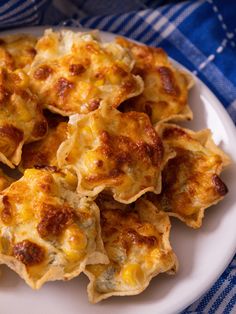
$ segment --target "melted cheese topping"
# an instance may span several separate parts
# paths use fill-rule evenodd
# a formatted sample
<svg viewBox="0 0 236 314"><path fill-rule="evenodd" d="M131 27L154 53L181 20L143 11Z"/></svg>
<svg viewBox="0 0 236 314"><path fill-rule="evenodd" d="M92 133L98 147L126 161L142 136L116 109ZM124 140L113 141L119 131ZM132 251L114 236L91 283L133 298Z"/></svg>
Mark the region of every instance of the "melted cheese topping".
<svg viewBox="0 0 236 314"><path fill-rule="evenodd" d="M21 70L17 70L13 72L9 72L4 68L0 68L0 161L11 167L19 164L21 157L21 150L24 143L35 141L43 137L47 131L47 122L42 113L36 96L32 94L28 87L29 83L29 77Z"/></svg>
<svg viewBox="0 0 236 314"><path fill-rule="evenodd" d="M133 110L147 113L154 124L160 121L175 120L188 120L192 119L192 113L188 105L188 90L192 85L192 80L188 74L175 68L170 62L166 53L161 48L157 48L140 45L122 38L117 38L116 41L122 46L129 49L136 62L133 71L134 74L141 76L144 82L144 90L141 94L125 102L122 106L124 111L133 111Z"/></svg>
<svg viewBox="0 0 236 314"><path fill-rule="evenodd" d="M10 70L13 70L21 68L29 67L33 60L36 54L35 46L38 39L30 35L22 34L20 35L11 35L1 38L0 39L0 66L4 66Z"/></svg>
<svg viewBox="0 0 236 314"><path fill-rule="evenodd" d="M224 166L229 163L229 159L213 142L211 138L211 134L209 130L203 130L199 132L195 132L172 125L168 124L158 125L157 130L163 141L165 147L167 145L176 151L176 157L168 161L163 172L163 187L162 192L159 196L149 195L159 209L164 211L171 215L179 218L191 227L196 228L201 226L204 213L204 209L218 202L224 197L227 192L227 188L219 176Z"/></svg>
<svg viewBox="0 0 236 314"><path fill-rule="evenodd" d="M50 167L43 169L34 169L26 170L23 177L14 183L0 194L0 263L5 263L16 272L33 288L39 288L45 282L50 280L69 279L78 275L84 269L87 259L96 252L98 261L102 263L106 261L106 257L102 252L103 249L99 232L99 214L97 206L86 198L81 198L78 194L74 192L76 185L72 185L68 182L66 174L57 171L56 168Z"/></svg>
<svg viewBox="0 0 236 314"><path fill-rule="evenodd" d="M91 34L83 33L76 33L69 31L54 32L51 30L47 30L44 35L38 42L36 46L37 54L31 67L30 72L31 82L33 90L38 94L43 103L51 110L59 113L63 115L70 115L76 113L87 113L98 108L101 100L105 100L112 106L117 107L123 101L142 92L143 84L141 78L130 73L133 66L133 60L125 49L115 43L111 43L103 44Z"/></svg>
<svg viewBox="0 0 236 314"><path fill-rule="evenodd" d="M147 115L136 112L122 113L104 103L99 109L87 115L81 116L76 115L70 118L68 139L61 145L58 151L58 162L60 167L67 166L76 170L79 179L78 192L90 196L94 196L105 189L111 191L115 199L124 203L129 203L135 200L141 195L147 191L153 191L158 194L161 188L160 181L160 174L163 167L169 157L164 152L161 140L153 128Z"/></svg>
<svg viewBox="0 0 236 314"><path fill-rule="evenodd" d="M168 272L175 272L177 267L177 263L175 255L170 247L169 240L170 222L166 214L158 211L152 203L139 199L134 206L128 205L122 205L110 200L111 205L103 200L97 201L101 211L101 219L102 237L107 254L110 260L109 265L103 265L99 264L86 267L86 273L89 277L91 281L88 287L89 300L95 303L101 300L114 295L133 295L142 292L148 285L151 279L159 273Z"/></svg>
<svg viewBox="0 0 236 314"><path fill-rule="evenodd" d="M66 139L67 129L67 122L61 122L55 127L49 127L48 133L46 137L39 141L32 143L28 144L23 147L22 154L21 168L25 169L34 167L39 165L40 166L50 165L51 166L57 166L57 156L56 158L57 151L61 143Z"/></svg>

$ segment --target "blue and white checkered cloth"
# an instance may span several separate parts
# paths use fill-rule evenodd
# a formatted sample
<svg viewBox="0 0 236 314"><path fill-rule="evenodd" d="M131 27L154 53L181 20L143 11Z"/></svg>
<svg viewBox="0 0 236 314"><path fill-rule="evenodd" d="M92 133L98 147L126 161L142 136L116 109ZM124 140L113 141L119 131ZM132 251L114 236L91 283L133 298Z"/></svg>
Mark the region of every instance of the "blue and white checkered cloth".
<svg viewBox="0 0 236 314"><path fill-rule="evenodd" d="M33 25L51 25L80 26L88 28L95 28L115 33L129 37L149 45L160 46L164 48L170 56L184 65L208 85L211 90L215 93L229 113L236 124L236 0L182 1L138 0L114 0L110 1L104 0L56 0L12 0L8 1L0 0L0 29L6 29L10 27ZM236 313L236 255L230 265L207 293L182 313L207 313L211 314L218 313Z"/></svg>

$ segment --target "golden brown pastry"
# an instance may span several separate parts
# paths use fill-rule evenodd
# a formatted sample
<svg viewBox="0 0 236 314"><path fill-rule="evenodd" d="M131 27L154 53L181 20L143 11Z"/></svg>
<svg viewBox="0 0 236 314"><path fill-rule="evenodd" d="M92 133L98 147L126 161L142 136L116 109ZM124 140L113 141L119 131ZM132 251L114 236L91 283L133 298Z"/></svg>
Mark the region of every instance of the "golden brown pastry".
<svg viewBox="0 0 236 314"><path fill-rule="evenodd" d="M153 124L155 124L160 121L177 120L188 120L192 119L192 112L188 104L188 90L193 85L193 81L189 74L179 70L172 65L163 49L142 45L129 41L119 36L116 40L117 43L131 51L132 55L136 62L132 72L136 75L141 76L144 82L144 89L141 94L126 101L121 107L123 111L138 111L148 113Z"/></svg>
<svg viewBox="0 0 236 314"><path fill-rule="evenodd" d="M43 139L36 142L27 144L23 146L22 155L22 160L20 166L22 170L29 168L32 168L36 166L44 166L48 165L51 166L57 166L57 151L61 143L66 139L67 135L67 121L62 117L58 115L52 114L47 113L47 117L48 125L49 126L47 135Z"/></svg>
<svg viewBox="0 0 236 314"><path fill-rule="evenodd" d="M98 108L101 101L104 100L114 107L119 106L121 102L133 96L140 94L143 88L143 83L140 77L130 74L134 63L127 50L114 42L105 44L100 42L93 33L77 33L66 30L55 32L51 30L46 30L44 36L40 38L36 46L37 54L29 72L31 80L31 84L34 92L38 94L42 102L48 109L66 116L77 113L87 113Z"/></svg>
<svg viewBox="0 0 236 314"><path fill-rule="evenodd" d="M223 199L228 190L226 186L222 181L219 176L223 168L230 163L227 155L215 145L211 137L211 133L209 129L202 130L198 132L191 131L172 124L160 124L157 128L157 132L161 137L165 146L168 146L176 151L176 157L168 161L164 169L162 177L163 187L161 195L149 195L149 199L153 201L159 210L163 210L171 216L177 217L186 223L189 227L198 228L201 226L205 209Z"/></svg>
<svg viewBox="0 0 236 314"><path fill-rule="evenodd" d="M99 264L87 266L85 272L90 279L88 287L88 292L89 300L94 303L112 296L134 295L142 292L149 284L152 278L160 273L166 272L173 275L177 269L177 259L173 252L169 242L170 222L168 216L163 212L159 212L151 202L140 199L134 204L126 205L111 200L107 202L103 199L98 202L101 212L101 219L102 237L107 254L110 260L110 264L104 265Z"/></svg>
<svg viewBox="0 0 236 314"><path fill-rule="evenodd" d="M0 161L12 168L20 163L21 157L22 147L24 143L28 143L42 138L47 133L47 122L43 115L36 96L29 90L29 79L23 70L17 70L13 72L9 71L5 68L0 68Z"/></svg>
<svg viewBox="0 0 236 314"><path fill-rule="evenodd" d="M0 263L8 266L20 275L31 288L38 289L47 281L56 280L67 280L79 275L89 261L101 263L107 262L107 258L104 252L100 234L99 215L99 210L95 203L86 198L82 198L75 192L76 184L76 180L71 180L71 176L59 171L54 167L49 167L42 169L30 169L26 170L22 178L0 193Z"/></svg>
<svg viewBox="0 0 236 314"><path fill-rule="evenodd" d="M68 139L61 144L57 154L59 167L68 167L76 171L79 179L78 187L77 191L82 194L94 197L105 189L112 193L116 200L123 203L130 203L134 201L147 191L152 191L155 193L160 193L161 187L161 172L166 161L172 156L168 151L163 149L162 142L152 126L147 114L137 112L121 113L116 109L104 104L95 111L87 115L76 115L71 117L69 121L69 126Z"/></svg>

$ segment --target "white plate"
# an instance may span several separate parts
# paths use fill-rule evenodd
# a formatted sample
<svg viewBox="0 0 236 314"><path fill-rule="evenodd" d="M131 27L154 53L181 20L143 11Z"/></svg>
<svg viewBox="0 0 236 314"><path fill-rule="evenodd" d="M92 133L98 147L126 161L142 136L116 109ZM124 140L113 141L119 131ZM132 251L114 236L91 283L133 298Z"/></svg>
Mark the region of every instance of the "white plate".
<svg viewBox="0 0 236 314"><path fill-rule="evenodd" d="M202 295L209 288L225 269L236 251L236 230L235 226L236 214L235 194L236 188L236 133L234 125L223 107L213 94L198 78L190 96L190 104L194 114L194 121L186 124L190 128L196 130L208 127L212 130L214 139L232 158L234 163L223 174L223 179L229 188L229 193L221 203L207 210L203 225L200 230L193 230L172 218L173 225L171 236L171 243L180 261L180 269L176 277L161 275L153 279L147 290L138 296L128 297L114 297L95 305L89 304L87 300L86 287L88 280L83 275L68 282L54 282L48 283L39 291L33 291L15 274L3 267L2 277L0 283L0 312L6 314L43 314L64 314L91 313L102 314L115 314L119 313L126 314L161 313L167 314L172 313L178 313ZM5 32L0 35L18 32L25 32L40 36L45 28L36 27ZM112 40L115 35L101 32L101 36L104 41Z"/></svg>

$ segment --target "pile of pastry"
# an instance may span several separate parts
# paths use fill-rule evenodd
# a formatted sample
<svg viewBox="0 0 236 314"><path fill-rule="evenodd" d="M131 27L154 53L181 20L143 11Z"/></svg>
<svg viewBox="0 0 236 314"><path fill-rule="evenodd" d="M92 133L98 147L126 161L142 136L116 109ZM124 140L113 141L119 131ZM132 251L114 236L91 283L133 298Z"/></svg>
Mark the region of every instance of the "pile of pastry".
<svg viewBox="0 0 236 314"><path fill-rule="evenodd" d="M65 30L58 31L46 30L43 36L37 39L28 35L14 35L0 39L0 159L1 163L0 186L0 263L5 264L16 272L34 289L39 289L46 281L71 279L83 272L89 277L88 294L90 302L96 302L114 295L134 295L143 291L149 284L152 278L161 273L173 274L177 271L178 263L169 241L171 224L168 216L175 216L190 227L197 228L201 226L205 209L223 199L228 189L220 178L220 173L230 163L227 155L215 145L208 129L195 132L174 124L180 121L192 119L192 112L188 104L188 93L193 84L191 76L173 65L161 48L148 47L121 38L105 43L99 39L98 32L82 33Z"/></svg>

